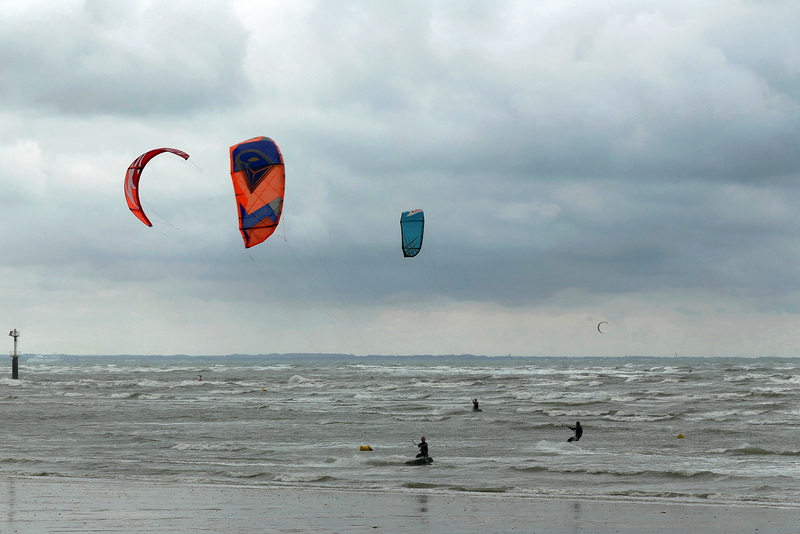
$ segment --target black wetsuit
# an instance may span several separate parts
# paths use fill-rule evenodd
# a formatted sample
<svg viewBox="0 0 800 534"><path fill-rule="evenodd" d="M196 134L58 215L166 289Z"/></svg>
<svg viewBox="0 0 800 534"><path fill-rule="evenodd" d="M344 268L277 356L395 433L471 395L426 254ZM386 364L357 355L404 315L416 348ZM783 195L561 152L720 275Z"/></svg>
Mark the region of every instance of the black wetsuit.
<svg viewBox="0 0 800 534"><path fill-rule="evenodd" d="M567 440L568 442L579 441L582 435L583 431L581 426L578 422L575 427L566 425L569 428L575 432L575 436L571 437Z"/></svg>
<svg viewBox="0 0 800 534"><path fill-rule="evenodd" d="M420 443L416 445L420 448L420 452L416 457L418 458L423 457L427 457L428 455L428 445L425 441Z"/></svg>
<svg viewBox="0 0 800 534"><path fill-rule="evenodd" d="M473 402L473 411L478 411L479 409L479 404L477 399L474 399Z"/></svg>

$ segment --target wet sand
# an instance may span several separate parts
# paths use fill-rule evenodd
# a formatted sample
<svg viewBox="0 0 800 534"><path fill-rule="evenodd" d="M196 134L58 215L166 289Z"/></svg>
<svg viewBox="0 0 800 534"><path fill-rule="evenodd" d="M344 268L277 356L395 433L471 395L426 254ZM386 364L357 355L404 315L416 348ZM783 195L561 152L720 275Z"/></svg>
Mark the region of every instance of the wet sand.
<svg viewBox="0 0 800 534"><path fill-rule="evenodd" d="M747 506L667 504L522 498L499 494L438 493L434 490L416 490L405 493L331 491L262 486L191 485L96 479L0 476L0 533L70 532L207 532L322 533L379 532L540 533L633 533L637 532L770 533L796 533L800 524L800 509Z"/></svg>

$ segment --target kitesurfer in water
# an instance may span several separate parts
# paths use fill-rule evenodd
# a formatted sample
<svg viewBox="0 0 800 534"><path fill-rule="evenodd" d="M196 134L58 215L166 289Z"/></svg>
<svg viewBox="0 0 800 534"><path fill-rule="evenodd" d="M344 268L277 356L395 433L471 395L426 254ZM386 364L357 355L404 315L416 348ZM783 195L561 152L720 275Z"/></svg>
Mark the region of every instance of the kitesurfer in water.
<svg viewBox="0 0 800 534"><path fill-rule="evenodd" d="M419 454L416 455L417 458L426 457L428 457L428 445L426 442L426 438L422 436L421 441L421 442L417 444L420 450Z"/></svg>
<svg viewBox="0 0 800 534"><path fill-rule="evenodd" d="M567 425L567 429L568 428L574 431L575 435L567 440L569 442L575 442L579 441L582 435L583 430L579 421L576 421L575 427Z"/></svg>
<svg viewBox="0 0 800 534"><path fill-rule="evenodd" d="M480 411L479 407L479 403L476 397L472 400L473 406L473 411Z"/></svg>

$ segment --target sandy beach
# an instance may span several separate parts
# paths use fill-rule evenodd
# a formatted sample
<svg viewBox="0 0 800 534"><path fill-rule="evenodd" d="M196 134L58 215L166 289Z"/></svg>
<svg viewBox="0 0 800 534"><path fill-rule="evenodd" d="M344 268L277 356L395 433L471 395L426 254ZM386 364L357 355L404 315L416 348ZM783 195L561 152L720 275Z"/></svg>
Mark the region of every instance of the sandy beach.
<svg viewBox="0 0 800 534"><path fill-rule="evenodd" d="M771 533L796 533L800 510L790 509L717 505L692 505L518 498L504 495L439 493L429 490L404 493L374 492L354 492L251 486L161 484L115 480L12 476L0 479L1 516L0 531L8 533L57 532L308 532L312 533L359 532L406 532L410 531L474 533L529 532L632 533L636 532Z"/></svg>

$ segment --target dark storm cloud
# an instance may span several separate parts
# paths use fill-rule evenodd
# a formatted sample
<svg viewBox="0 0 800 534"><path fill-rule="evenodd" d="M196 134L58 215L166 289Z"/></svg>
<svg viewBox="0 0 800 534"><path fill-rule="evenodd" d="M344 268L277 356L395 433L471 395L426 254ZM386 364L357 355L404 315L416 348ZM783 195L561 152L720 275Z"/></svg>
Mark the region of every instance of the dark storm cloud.
<svg viewBox="0 0 800 534"><path fill-rule="evenodd" d="M515 352L546 336L548 347L571 343L577 320L596 335L594 314L607 314L619 332L627 318L649 343L653 324L690 319L706 323L763 312L768 329L771 314L796 311L792 297L798 289L800 172L797 37L789 21L798 18L794 4L733 2L728 6L653 2L361 2L357 1L196 3L96 1L12 9L0 24L0 170L4 252L0 265L25 280L33 303L29 317L50 316L54 327L76 300L85 303L82 313L103 323L114 312L134 316L142 327L165 320L178 351L215 351L194 344L194 330L208 324L249 331L241 351L258 351L286 327L285 338L313 337L307 325L336 323L340 317L358 318L352 331L375 332L375 351L394 352L393 337L381 338L386 316L447 352L510 342L498 332L518 322ZM287 162L287 195L279 231L264 244L245 251L239 236L229 175L227 147L256 134L275 137ZM143 180L142 193L157 226L146 228L129 213L121 192L124 169L142 150L171 145L191 153L190 161L155 160ZM426 234L422 254L408 261L400 251L399 213L416 207L426 210ZM495 325L460 339L439 339L442 325ZM594 348L578 344L562 350L585 354ZM616 354L632 349L617 338Z"/></svg>
<svg viewBox="0 0 800 534"><path fill-rule="evenodd" d="M233 105L249 90L242 70L247 34L224 2L162 2L136 3L92 0L71 9L63 4L21 15L4 17L0 25L0 105L30 107L67 114L181 114L202 109Z"/></svg>
<svg viewBox="0 0 800 534"><path fill-rule="evenodd" d="M414 13L430 23L411 24L402 13L393 13L391 31L372 32L369 25L387 14L368 9L342 24L315 25L314 19L337 17L323 9L312 14L317 44L334 83L310 84L325 89L318 94L319 110L341 119L346 136L309 135L317 158L326 155L348 180L331 182L331 202L344 204L358 193L369 205L385 204L388 197L412 198L425 207L432 227L438 219L447 249L444 271L458 273L448 285L452 296L521 303L575 287L604 292L734 287L755 294L763 287L797 287L797 278L781 266L794 257L791 246L798 223L787 211L776 213L773 198L797 194L796 185L785 180L800 173L800 110L790 92L770 80L759 61L743 62L722 45L716 23L663 11L643 2L622 15L606 14L577 32L572 27L557 39L558 26L541 30L530 18L530 36L504 40L515 23L495 10L484 33L459 33L460 40L443 52L442 28L453 29L453 18L428 8ZM497 215L512 203L521 203L520 215L512 220ZM747 27L747 14L734 13L735 26ZM387 46L400 33L408 40L405 47ZM740 188L738 194L727 195L726 184ZM357 238L354 232L339 234L343 241ZM792 85L791 74L784 73L779 81ZM561 24L585 24L579 16Z"/></svg>
<svg viewBox="0 0 800 534"><path fill-rule="evenodd" d="M317 53L307 58L307 76L296 95L341 125L342 137L309 131L309 141L319 133L318 148L343 164L389 181L396 169L469 173L493 170L497 180L623 179L638 183L670 180L763 181L790 175L799 169L800 107L780 85L792 85L791 62L783 59L782 83L771 83L763 65L777 63L766 56L777 51L775 46L747 48L747 55L761 60L742 61L742 52L720 44L728 35L711 23L704 26L691 18L663 12L653 3L627 5L622 13L574 11L569 18L547 21L545 12L515 19L506 3L467 16L452 3L414 5L413 9L333 3L308 13L303 43ZM745 14L732 25L747 26ZM763 23L757 27L763 34L770 25ZM553 26L535 21L538 14ZM797 38L785 34L784 45Z"/></svg>

